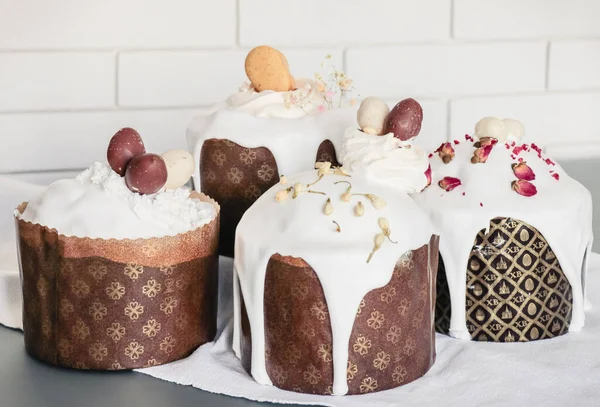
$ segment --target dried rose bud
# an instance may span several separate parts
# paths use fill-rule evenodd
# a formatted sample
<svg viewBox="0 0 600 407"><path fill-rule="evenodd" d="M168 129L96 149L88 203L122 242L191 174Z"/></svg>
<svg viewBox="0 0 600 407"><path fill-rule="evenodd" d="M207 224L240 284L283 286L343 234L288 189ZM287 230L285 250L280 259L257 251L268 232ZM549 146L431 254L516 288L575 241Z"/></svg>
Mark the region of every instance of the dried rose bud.
<svg viewBox="0 0 600 407"><path fill-rule="evenodd" d="M279 191L276 195L276 201L279 202L284 200L288 198L290 190L290 188Z"/></svg>
<svg viewBox="0 0 600 407"><path fill-rule="evenodd" d="M512 189L519 194L526 197L530 197L537 194L537 189L534 184L530 183L529 181L523 180L517 180L512 182Z"/></svg>
<svg viewBox="0 0 600 407"><path fill-rule="evenodd" d="M331 215L333 212L333 206L330 198L328 198L324 206L323 211L325 215Z"/></svg>
<svg viewBox="0 0 600 407"><path fill-rule="evenodd" d="M293 197L294 199L297 198L300 193L304 192L304 185L300 183L295 183L293 187Z"/></svg>
<svg viewBox="0 0 600 407"><path fill-rule="evenodd" d="M287 184L288 180L286 179L288 178L283 175L280 176L280 181L279 183L283 185Z"/></svg>
<svg viewBox="0 0 600 407"><path fill-rule="evenodd" d="M384 208L387 204L385 200L373 194L365 194L364 196L369 200L376 209L380 209Z"/></svg>
<svg viewBox="0 0 600 407"><path fill-rule="evenodd" d="M329 173L330 172L331 164L330 162L324 162L318 169L318 174L320 177L325 175Z"/></svg>
<svg viewBox="0 0 600 407"><path fill-rule="evenodd" d="M487 144L489 145L481 146L482 147L476 149L473 156L471 160L472 163L485 163L487 160L493 148L493 144Z"/></svg>
<svg viewBox="0 0 600 407"><path fill-rule="evenodd" d="M426 169L425 175L427 180L427 184L426 187L430 186L432 182L432 172L431 165L429 165L427 171Z"/></svg>
<svg viewBox="0 0 600 407"><path fill-rule="evenodd" d="M452 160L455 156L455 151L450 142L445 142L447 143L442 143L442 144L437 151L439 156L445 164L447 164L452 161Z"/></svg>
<svg viewBox="0 0 600 407"><path fill-rule="evenodd" d="M443 179L439 181L438 185L443 189L447 191L451 191L462 184L460 180L460 179L453 177L444 177Z"/></svg>
<svg viewBox="0 0 600 407"><path fill-rule="evenodd" d="M492 146L498 143L498 139L490 137L484 137L475 142L474 145L477 148L484 147L490 145Z"/></svg>
<svg viewBox="0 0 600 407"><path fill-rule="evenodd" d="M517 164L512 164L512 168L515 175L518 179L523 180L530 181L535 180L535 174L531 168L525 163L527 162L521 162Z"/></svg>
<svg viewBox="0 0 600 407"><path fill-rule="evenodd" d="M360 217L364 215L364 206L360 200L354 209L354 212L356 216Z"/></svg>

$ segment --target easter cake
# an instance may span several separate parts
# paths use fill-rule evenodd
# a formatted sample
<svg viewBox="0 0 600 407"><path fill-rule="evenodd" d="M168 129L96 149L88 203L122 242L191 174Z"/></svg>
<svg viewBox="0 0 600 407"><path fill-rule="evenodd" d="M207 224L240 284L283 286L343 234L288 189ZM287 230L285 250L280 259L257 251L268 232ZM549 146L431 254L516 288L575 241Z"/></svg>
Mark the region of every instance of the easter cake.
<svg viewBox="0 0 600 407"><path fill-rule="evenodd" d="M237 228L234 262L234 349L245 367L258 383L296 392L316 394L362 394L394 388L417 379L428 371L435 359L434 313L438 239L427 216L407 193L425 189L429 183L425 173L430 163L424 151L389 134L385 136L365 133L355 128L349 128L341 148L344 166L340 168L327 162L317 164L317 169L287 176L265 193L245 212ZM371 99L364 103L362 113L369 111L368 104L383 105ZM413 128L417 116L403 123ZM387 115L378 113L380 128Z"/></svg>
<svg viewBox="0 0 600 407"><path fill-rule="evenodd" d="M326 60L325 72L316 76L314 80L292 77L284 54L271 47L259 46L250 51L245 62L245 69L249 82L243 85L240 90L209 111L194 118L187 128L188 146L198 164L194 176L194 186L196 190L205 192L219 202L223 215L221 230L221 253L232 256L235 227L246 209L264 192L279 181L280 176L313 169L315 162L323 161L337 162L335 145L340 141L344 131L354 120L355 109L350 108L353 85L350 79Z"/></svg>
<svg viewBox="0 0 600 407"><path fill-rule="evenodd" d="M109 164L97 162L75 178L56 181L39 196L19 206L15 214L19 241L18 245L23 289L23 326L26 349L33 356L51 364L79 369L116 370L158 365L186 357L198 346L212 340L216 331L217 252L219 205L208 197L183 187L193 172L193 159L187 151L176 150L160 155L146 153L141 137L134 129L124 128L111 139L107 155Z"/></svg>
<svg viewBox="0 0 600 407"><path fill-rule="evenodd" d="M464 139L442 144L430 157L434 186L413 198L428 213L440 235L440 254L436 319L436 329L458 338L499 342L529 341L550 338L581 329L584 324L584 292L587 264L592 242L592 206L590 192L571 177L537 145L522 142L524 126L516 120L487 117L477 123L473 137L466 135Z"/></svg>

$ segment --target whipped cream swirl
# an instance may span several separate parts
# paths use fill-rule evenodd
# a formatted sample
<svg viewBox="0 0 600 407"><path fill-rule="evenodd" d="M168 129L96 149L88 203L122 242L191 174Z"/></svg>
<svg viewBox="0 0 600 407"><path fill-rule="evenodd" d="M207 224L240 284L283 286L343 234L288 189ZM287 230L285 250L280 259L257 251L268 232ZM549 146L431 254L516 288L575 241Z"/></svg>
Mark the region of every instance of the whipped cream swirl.
<svg viewBox="0 0 600 407"><path fill-rule="evenodd" d="M327 106L325 102L324 94L318 90L318 86L316 82L308 79L296 79L297 90L285 92L266 91L258 92L249 85L243 86L238 93L231 96L227 99L226 103L229 108L244 112L257 117L268 118L297 118L315 114L327 110Z"/></svg>
<svg viewBox="0 0 600 407"><path fill-rule="evenodd" d="M408 141L404 142L394 137L392 133L382 136L367 134L355 128L348 128L345 133L341 151L341 160L345 169L352 172L353 176L362 176L394 187L403 190L408 193L419 193L427 186L427 178L425 174L429 166L428 156L424 150Z"/></svg>

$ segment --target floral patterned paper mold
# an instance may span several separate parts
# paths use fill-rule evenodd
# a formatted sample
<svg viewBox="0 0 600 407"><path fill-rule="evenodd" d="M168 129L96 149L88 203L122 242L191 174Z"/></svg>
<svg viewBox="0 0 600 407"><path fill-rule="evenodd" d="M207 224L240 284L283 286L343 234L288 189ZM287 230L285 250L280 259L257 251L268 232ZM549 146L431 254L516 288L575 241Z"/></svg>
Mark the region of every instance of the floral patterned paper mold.
<svg viewBox="0 0 600 407"><path fill-rule="evenodd" d="M200 345L212 340L216 331L216 304L218 259L217 250L219 215L219 205L205 195L193 193L195 198L213 204L216 216L208 223L191 231L173 236L145 239L95 239L64 236L52 229L16 218L16 224L19 236L19 253L24 303L24 338L27 351L33 356L50 364L77 369L112 370L129 369L152 366L170 362L187 356ZM21 214L26 207L26 202L17 209Z"/></svg>

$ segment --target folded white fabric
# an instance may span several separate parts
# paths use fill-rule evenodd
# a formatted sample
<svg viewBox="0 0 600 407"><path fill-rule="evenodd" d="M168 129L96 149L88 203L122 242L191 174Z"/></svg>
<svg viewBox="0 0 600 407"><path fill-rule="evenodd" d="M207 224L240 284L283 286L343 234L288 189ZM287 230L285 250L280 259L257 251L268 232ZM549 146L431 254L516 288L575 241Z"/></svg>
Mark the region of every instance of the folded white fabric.
<svg viewBox="0 0 600 407"><path fill-rule="evenodd" d="M219 330L216 341L202 346L188 358L180 361L138 371L163 380L191 386L210 392L259 401L348 407L408 405L413 406L429 406L443 403L445 407L457 406L503 406L542 405L546 407L571 405L582 406L597 406L597 391L600 380L600 314L597 307L587 313L586 325L581 333L572 333L555 339L529 343L505 344L470 342L437 335L437 360L432 369L422 378L403 387L370 395L337 397L304 395L259 385L245 372L231 350L232 336L232 259L220 258L220 295L218 321ZM16 250L12 212L16 205L38 191L39 187L0 179L0 190L7 191L0 198L0 324L20 328L21 315L19 278L16 266ZM596 254L591 257L587 291L589 300L595 304L600 303L600 255Z"/></svg>

